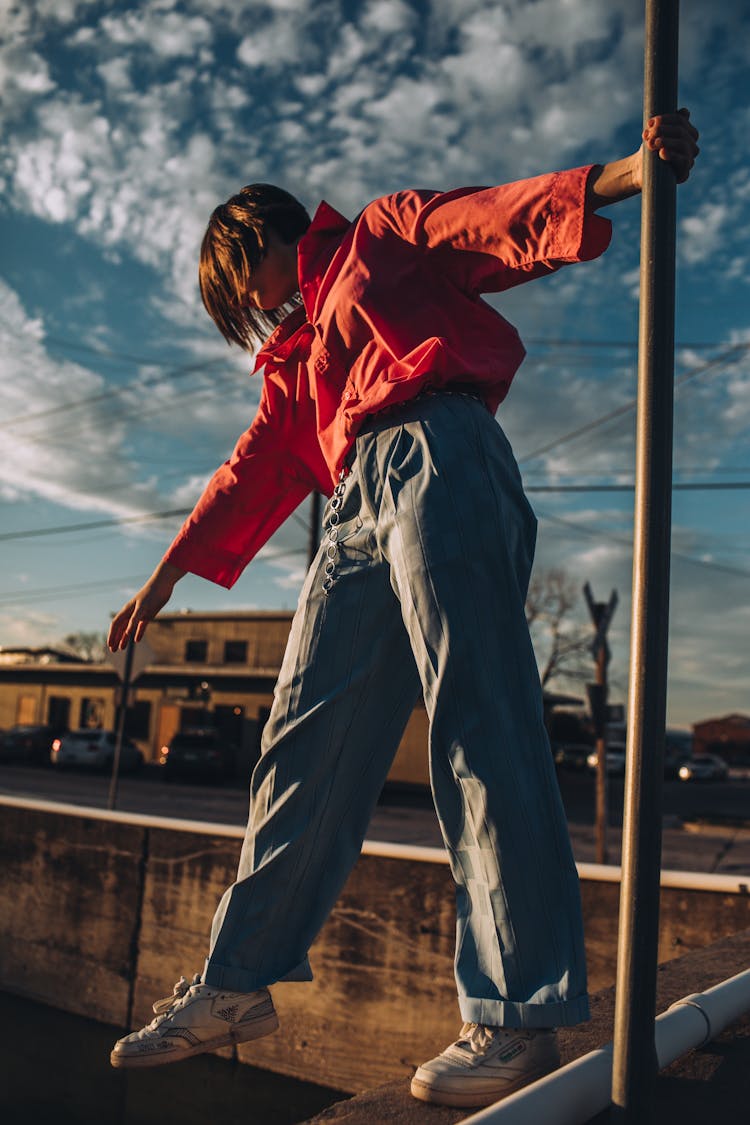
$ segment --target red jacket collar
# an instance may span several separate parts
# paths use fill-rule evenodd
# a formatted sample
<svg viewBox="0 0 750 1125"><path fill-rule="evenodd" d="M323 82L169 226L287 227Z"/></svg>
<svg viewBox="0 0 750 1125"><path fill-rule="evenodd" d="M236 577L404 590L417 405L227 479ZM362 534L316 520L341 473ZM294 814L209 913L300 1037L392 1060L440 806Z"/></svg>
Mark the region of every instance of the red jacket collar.
<svg viewBox="0 0 750 1125"><path fill-rule="evenodd" d="M313 315L315 300L325 273L344 236L351 226L350 222L323 200L318 207L310 226L298 243L298 269L300 281L300 292L309 317Z"/></svg>
<svg viewBox="0 0 750 1125"><path fill-rule="evenodd" d="M304 345L308 345L308 341L314 332L312 326L308 323L304 307L300 305L287 315L266 340L256 355L252 370L253 374L270 359L276 362L285 361L292 352Z"/></svg>
<svg viewBox="0 0 750 1125"><path fill-rule="evenodd" d="M286 360L292 352L309 343L313 330L306 320L312 315L316 297L324 275L344 235L351 225L349 221L323 200L316 211L310 226L300 240L298 246L298 269L303 305L291 312L276 328L264 343L256 356L253 368L254 373L271 358L276 362Z"/></svg>

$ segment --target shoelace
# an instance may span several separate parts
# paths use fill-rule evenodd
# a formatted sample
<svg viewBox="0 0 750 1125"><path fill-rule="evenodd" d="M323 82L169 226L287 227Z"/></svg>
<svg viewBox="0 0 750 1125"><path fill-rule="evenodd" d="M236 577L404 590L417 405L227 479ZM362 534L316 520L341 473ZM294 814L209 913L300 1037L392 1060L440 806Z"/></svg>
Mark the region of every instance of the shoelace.
<svg viewBox="0 0 750 1125"><path fill-rule="evenodd" d="M157 1027L171 1012L177 1008L193 986L201 983L200 974L195 974L191 982L183 975L174 986L173 993L169 996L155 1002L152 1007L156 1017L149 1025L149 1029Z"/></svg>
<svg viewBox="0 0 750 1125"><path fill-rule="evenodd" d="M494 1040L498 1029L474 1023L465 1023L462 1028L459 1037L457 1041L457 1045L467 1043L475 1054L484 1054L487 1050Z"/></svg>

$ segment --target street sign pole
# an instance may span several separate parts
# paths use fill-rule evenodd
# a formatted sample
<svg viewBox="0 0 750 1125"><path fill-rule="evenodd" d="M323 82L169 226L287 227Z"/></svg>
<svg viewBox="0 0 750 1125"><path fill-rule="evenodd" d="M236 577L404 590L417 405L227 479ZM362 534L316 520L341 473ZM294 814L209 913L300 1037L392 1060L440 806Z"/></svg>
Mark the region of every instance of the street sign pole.
<svg viewBox="0 0 750 1125"><path fill-rule="evenodd" d="M131 635L128 643L122 680L121 693L121 701L118 713L118 718L109 793L108 810L114 810L116 804L119 774L119 770L128 706L129 693L132 677L135 644Z"/></svg>
<svg viewBox="0 0 750 1125"><path fill-rule="evenodd" d="M608 603L596 602L590 585L587 581L583 589L595 633L591 648L596 665L596 679L594 684L588 686L596 741L597 765L596 788L596 862L605 865L608 861L607 832L608 812L607 757L607 672L610 656L607 634L618 602L617 592L613 589Z"/></svg>
<svg viewBox="0 0 750 1125"><path fill-rule="evenodd" d="M653 1120L653 1098L657 1068L654 1032L658 938L663 768L666 710L673 404L676 182L671 168L648 149L643 154L638 393L632 620L622 866L616 995L611 1118L620 1125L646 1125ZM644 124L655 115L677 110L678 0L646 0L644 99Z"/></svg>

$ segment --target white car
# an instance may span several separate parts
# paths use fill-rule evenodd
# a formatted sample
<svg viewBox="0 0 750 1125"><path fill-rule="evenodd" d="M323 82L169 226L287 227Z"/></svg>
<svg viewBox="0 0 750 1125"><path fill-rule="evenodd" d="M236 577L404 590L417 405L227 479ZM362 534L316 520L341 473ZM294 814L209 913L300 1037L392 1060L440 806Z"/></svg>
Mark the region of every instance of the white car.
<svg viewBox="0 0 750 1125"><path fill-rule="evenodd" d="M50 757L51 764L59 767L82 766L103 770L110 769L113 761L116 739L116 732L97 729L83 729L69 732L53 741ZM119 768L124 772L136 770L143 764L142 753L130 739L123 739Z"/></svg>

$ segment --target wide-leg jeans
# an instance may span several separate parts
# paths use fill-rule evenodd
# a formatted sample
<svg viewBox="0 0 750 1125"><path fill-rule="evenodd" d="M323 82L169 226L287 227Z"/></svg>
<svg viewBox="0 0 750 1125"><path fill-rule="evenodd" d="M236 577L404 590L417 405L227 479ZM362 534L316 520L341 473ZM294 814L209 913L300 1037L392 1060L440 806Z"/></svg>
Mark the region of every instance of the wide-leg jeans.
<svg viewBox="0 0 750 1125"><path fill-rule="evenodd" d="M304 583L251 785L250 817L236 881L224 894L215 917L204 980L211 985L247 992L282 980L312 979L307 956L359 854L373 808L421 689L430 721L429 756L433 795L456 885L457 935L455 970L461 1015L467 1021L512 1028L571 1025L589 1017L578 879L543 718L541 689L524 611L537 527L510 446L496 421L475 397L447 392L422 397L372 418L356 439L350 472L325 510L324 527L329 529Z"/></svg>

